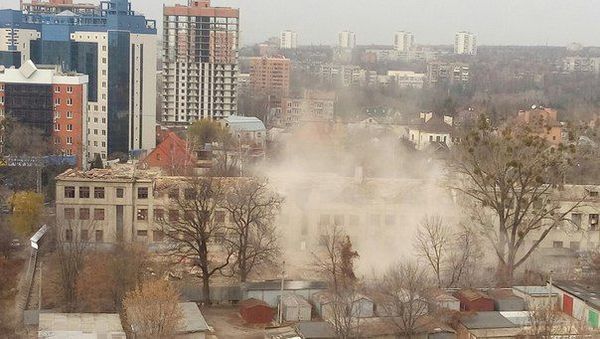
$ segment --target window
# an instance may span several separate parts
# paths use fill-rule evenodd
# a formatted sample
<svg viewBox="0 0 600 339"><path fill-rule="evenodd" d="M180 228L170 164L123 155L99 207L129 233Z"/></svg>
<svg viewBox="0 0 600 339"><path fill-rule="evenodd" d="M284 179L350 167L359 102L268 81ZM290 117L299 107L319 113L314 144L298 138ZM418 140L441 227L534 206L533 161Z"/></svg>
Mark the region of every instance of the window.
<svg viewBox="0 0 600 339"><path fill-rule="evenodd" d="M590 197L599 197L599 192L597 191L590 191L589 194Z"/></svg>
<svg viewBox="0 0 600 339"><path fill-rule="evenodd" d="M94 198L99 199L104 199L105 195L105 191L104 187L94 187Z"/></svg>
<svg viewBox="0 0 600 339"><path fill-rule="evenodd" d="M72 145L73 143L73 138L71 137L66 137L66 144L68 145Z"/></svg>
<svg viewBox="0 0 600 339"><path fill-rule="evenodd" d="M582 226L581 225L582 219L582 214L580 213L572 213L571 215L571 219L572 223L578 227Z"/></svg>
<svg viewBox="0 0 600 339"><path fill-rule="evenodd" d="M67 186L65 187L64 188L64 194L65 198L75 198L75 187L73 186Z"/></svg>
<svg viewBox="0 0 600 339"><path fill-rule="evenodd" d="M168 193L168 197L171 199L178 199L179 197L179 189L177 188L172 188L174 189L170 189Z"/></svg>
<svg viewBox="0 0 600 339"><path fill-rule="evenodd" d="M590 214L589 217L590 230L595 231L598 229L599 217L599 215L597 214Z"/></svg>
<svg viewBox="0 0 600 339"><path fill-rule="evenodd" d="M95 233L95 241L98 242L102 242L103 240L103 231L101 230L96 230Z"/></svg>
<svg viewBox="0 0 600 339"><path fill-rule="evenodd" d="M89 237L88 230L81 230L81 234L80 236L82 241L88 241L89 239Z"/></svg>
<svg viewBox="0 0 600 339"><path fill-rule="evenodd" d="M67 98L66 102L67 106L72 106L73 104L73 99L71 98Z"/></svg>
<svg viewBox="0 0 600 339"><path fill-rule="evenodd" d="M67 86L66 91L68 93L73 93L73 87L71 86Z"/></svg>
<svg viewBox="0 0 600 339"><path fill-rule="evenodd" d="M67 131L73 131L73 125L71 124L67 124Z"/></svg>
<svg viewBox="0 0 600 339"><path fill-rule="evenodd" d="M147 199L148 197L148 188L146 187L139 187L137 192L138 199Z"/></svg>
<svg viewBox="0 0 600 339"><path fill-rule="evenodd" d="M148 233L148 231L146 230L138 230L137 232L137 236L143 237L147 237Z"/></svg>
<svg viewBox="0 0 600 339"><path fill-rule="evenodd" d="M61 91L60 87L59 86L55 86L54 88L54 92L56 93L60 93Z"/></svg>
<svg viewBox="0 0 600 339"><path fill-rule="evenodd" d="M60 119L60 112L56 111L54 113L54 118L56 119Z"/></svg>
<svg viewBox="0 0 600 339"><path fill-rule="evenodd" d="M60 125L59 123L55 123L54 126L54 130L56 131L60 131Z"/></svg>
<svg viewBox="0 0 600 339"><path fill-rule="evenodd" d="M124 196L124 189L122 188L117 188L116 191L116 197L119 198L123 198Z"/></svg>
<svg viewBox="0 0 600 339"><path fill-rule="evenodd" d="M579 251L580 249L580 242L576 241L571 241L570 244L570 249L574 251Z"/></svg>
<svg viewBox="0 0 600 339"><path fill-rule="evenodd" d="M186 188L184 192L185 199L188 200L194 200L196 197L196 190L192 188Z"/></svg>
<svg viewBox="0 0 600 339"><path fill-rule="evenodd" d="M146 209L138 209L137 212L137 220L140 221L146 221L148 217L148 210Z"/></svg>
<svg viewBox="0 0 600 339"><path fill-rule="evenodd" d="M64 216L66 220L74 220L75 218L75 212L74 208L64 208Z"/></svg>
<svg viewBox="0 0 600 339"><path fill-rule="evenodd" d="M155 209L154 212L154 220L159 221L163 220L164 218L164 210L160 209Z"/></svg>
<svg viewBox="0 0 600 339"><path fill-rule="evenodd" d="M68 243L69 242L73 241L73 231L72 229L69 229L65 230L65 239Z"/></svg>
<svg viewBox="0 0 600 339"><path fill-rule="evenodd" d="M66 115L68 119L72 119L73 117L73 112L69 111L68 111Z"/></svg>
<svg viewBox="0 0 600 339"><path fill-rule="evenodd" d="M61 99L59 98L55 98L54 103L55 106L57 106L61 104Z"/></svg>
<svg viewBox="0 0 600 339"><path fill-rule="evenodd" d="M156 242L160 242L164 240L164 233L161 231L155 231L157 230L153 231L153 241Z"/></svg>
<svg viewBox="0 0 600 339"><path fill-rule="evenodd" d="M224 223L225 221L225 212L223 211L216 211L215 214L215 221L219 223Z"/></svg>
<svg viewBox="0 0 600 339"><path fill-rule="evenodd" d="M89 220L90 218L90 209L88 208L80 208L79 211L79 219L82 220Z"/></svg>
<svg viewBox="0 0 600 339"><path fill-rule="evenodd" d="M55 137L54 139L54 143L57 145L61 143L61 141L60 137Z"/></svg>
<svg viewBox="0 0 600 339"><path fill-rule="evenodd" d="M553 248L562 248L563 246L563 242L561 241L554 241L553 244Z"/></svg>
<svg viewBox="0 0 600 339"><path fill-rule="evenodd" d="M169 210L169 214L168 217L169 221L173 222L178 221L179 217L179 211L177 210Z"/></svg>
<svg viewBox="0 0 600 339"><path fill-rule="evenodd" d="M106 210L97 208L95 209L94 210L94 220L104 220L105 218L105 211Z"/></svg>

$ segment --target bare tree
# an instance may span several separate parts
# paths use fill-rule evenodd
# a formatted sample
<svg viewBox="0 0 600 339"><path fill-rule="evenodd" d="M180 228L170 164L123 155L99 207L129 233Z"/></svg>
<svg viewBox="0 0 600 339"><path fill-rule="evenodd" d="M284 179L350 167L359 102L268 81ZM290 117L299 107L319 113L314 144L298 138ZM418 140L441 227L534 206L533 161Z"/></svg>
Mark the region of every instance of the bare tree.
<svg viewBox="0 0 600 339"><path fill-rule="evenodd" d="M172 284L167 281L161 280L154 280L145 282L139 287L132 291L126 294L123 304L128 322L137 337L146 338L165 338L172 337L180 327L183 316L183 312L179 304L179 293Z"/></svg>
<svg viewBox="0 0 600 339"><path fill-rule="evenodd" d="M475 266L476 261L481 258L481 251L478 245L476 235L473 230L465 226L456 227L459 229L454 231L450 226L445 225L440 216L426 216L423 220L416 236L415 249L418 255L426 261L433 271L438 287L457 287L461 285L471 272L471 268Z"/></svg>
<svg viewBox="0 0 600 339"><path fill-rule="evenodd" d="M493 130L484 118L480 120L479 127L466 134L455 149L450 165L453 181L453 189L463 194L467 199L467 205L472 207L471 216L481 228L482 234L491 242L498 260L497 277L499 285L510 285L513 279L514 271L525 263L538 246L557 225L568 220L567 216L578 206L583 198L575 200L573 204L561 207L554 196L556 190L552 187L562 184L564 171L568 158L568 150L561 147L555 148L550 147L545 140L522 128L510 126L500 131Z"/></svg>
<svg viewBox="0 0 600 339"><path fill-rule="evenodd" d="M277 232L274 222L280 210L283 198L269 189L268 181L261 179L247 179L239 182L228 189L222 205L229 215L231 223L227 227L227 241L235 254L235 270L239 275L241 282L245 282L250 274L258 266L274 262L280 252L279 251Z"/></svg>
<svg viewBox="0 0 600 339"><path fill-rule="evenodd" d="M438 287L444 286L442 275L446 259L445 257L450 251L452 234L450 228L443 224L441 216L425 216L421 223L416 235L415 249L419 255L425 259L431 267L437 280Z"/></svg>
<svg viewBox="0 0 600 339"><path fill-rule="evenodd" d="M562 312L553 305L542 305L530 309L529 317L530 325L530 329L527 334L540 339L552 339L556 333L557 328L562 319Z"/></svg>
<svg viewBox="0 0 600 339"><path fill-rule="evenodd" d="M163 217L160 222L163 233L171 240L173 246L168 247L167 254L173 257L180 262L189 262L199 269L198 277L202 279L204 299L205 303L210 303L210 280L213 275L220 273L229 265L233 257L233 252L230 247L223 245L226 232L224 216L225 212L219 209L224 197L224 189L220 180L208 177L206 178L193 178L186 182L184 194L178 194L169 198L169 203L165 206L168 211L167 216Z"/></svg>
<svg viewBox="0 0 600 339"><path fill-rule="evenodd" d="M408 263L400 263L393 266L379 278L375 285L375 297L383 311L386 313L388 321L397 329L399 333L409 337L415 335L422 319L427 315L428 307L428 302L427 297L431 288L430 279L426 271L420 267L417 263L410 262Z"/></svg>
<svg viewBox="0 0 600 339"><path fill-rule="evenodd" d="M68 312L74 312L78 307L77 282L80 275L83 270L86 255L91 245L87 236L95 229L93 221L70 221L65 225L57 225L55 228L56 252L56 260L59 270L59 274L58 289L62 298L62 303Z"/></svg>
<svg viewBox="0 0 600 339"><path fill-rule="evenodd" d="M348 338L359 335L359 328L355 304L359 297L360 283L357 278L354 271L354 261L358 259L359 255L353 248L352 243L349 238L339 226L335 225L327 229L326 233L322 237L323 252L315 254L315 264L319 273L329 282L329 293L332 321L339 337L344 338Z"/></svg>

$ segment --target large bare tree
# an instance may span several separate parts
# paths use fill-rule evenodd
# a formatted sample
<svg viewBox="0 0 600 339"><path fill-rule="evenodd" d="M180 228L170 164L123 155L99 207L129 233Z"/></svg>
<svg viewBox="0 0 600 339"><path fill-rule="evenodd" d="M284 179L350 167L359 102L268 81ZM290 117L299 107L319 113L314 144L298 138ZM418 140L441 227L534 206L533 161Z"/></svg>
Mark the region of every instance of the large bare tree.
<svg viewBox="0 0 600 339"><path fill-rule="evenodd" d="M382 310L387 315L386 319L397 329L398 333L410 337L416 334L419 325L427 314L429 302L427 298L432 287L431 280L426 271L416 263L412 262L406 263L398 263L389 268L375 283L375 298Z"/></svg>
<svg viewBox="0 0 600 339"><path fill-rule="evenodd" d="M199 269L197 275L202 281L204 301L210 305L210 280L216 273L220 273L232 262L233 252L229 246L224 246L224 241L226 230L224 220L224 211L219 210L224 197L224 188L221 180L208 177L205 178L192 178L181 185L184 190L184 194L173 194L165 205L166 213L159 222L163 232L172 244L167 250L168 254L180 262L188 262ZM179 192L179 186L169 188Z"/></svg>
<svg viewBox="0 0 600 339"><path fill-rule="evenodd" d="M568 220L567 216L579 205L582 198L578 199L569 206L561 206L557 200L555 187L562 184L564 171L567 166L569 150L561 146L553 148L542 138L529 132L526 128L510 125L500 130L494 129L482 118L477 127L464 135L454 150L450 165L453 183L452 188L467 198L465 205L471 208L471 215L483 234L491 243L498 260L497 277L498 285L508 285L512 283L515 270L525 263L540 244L556 226Z"/></svg>
<svg viewBox="0 0 600 339"><path fill-rule="evenodd" d="M239 181L227 188L226 194L222 204L223 208L229 213L230 221L227 225L227 241L235 254L235 265L234 270L239 276L241 282L245 282L257 266L266 264L273 263L279 254L277 230L274 221L280 210L283 198L271 190L266 180L260 179L240 179Z"/></svg>

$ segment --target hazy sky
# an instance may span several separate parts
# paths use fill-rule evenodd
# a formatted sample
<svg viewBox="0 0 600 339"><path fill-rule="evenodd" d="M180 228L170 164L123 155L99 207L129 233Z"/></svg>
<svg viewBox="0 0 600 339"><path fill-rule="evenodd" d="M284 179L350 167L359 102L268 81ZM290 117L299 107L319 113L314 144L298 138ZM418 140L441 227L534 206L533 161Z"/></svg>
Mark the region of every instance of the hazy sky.
<svg viewBox="0 0 600 339"><path fill-rule="evenodd" d="M300 44L335 44L338 31L349 30L356 32L358 44L391 44L393 32L397 30L408 30L414 33L418 43L431 44L452 44L454 31L469 30L477 34L480 44L509 45L565 45L571 42L600 46L600 0L213 0L213 4L219 6L232 6L241 8L242 42L246 44L265 40L268 36L274 36L284 29L297 30ZM160 21L163 0L132 0L134 9ZM0 0L0 8L18 7L18 0ZM166 0L166 4L186 3L186 0Z"/></svg>

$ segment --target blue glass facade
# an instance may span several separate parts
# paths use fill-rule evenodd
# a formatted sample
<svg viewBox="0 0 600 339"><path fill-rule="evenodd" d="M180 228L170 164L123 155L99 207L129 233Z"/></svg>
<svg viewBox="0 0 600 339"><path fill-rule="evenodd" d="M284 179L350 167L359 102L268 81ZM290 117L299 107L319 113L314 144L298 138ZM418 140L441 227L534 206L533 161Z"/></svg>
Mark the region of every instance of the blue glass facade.
<svg viewBox="0 0 600 339"><path fill-rule="evenodd" d="M108 114L107 121L110 134L108 137L108 155L117 152L122 152L127 153L129 149L128 135L130 103L132 101L130 97L130 36L128 32L116 31L110 31L108 34L108 77L110 80L108 84Z"/></svg>
<svg viewBox="0 0 600 339"><path fill-rule="evenodd" d="M12 66L19 67L21 66L21 54L20 52L12 51L0 51L0 65L3 66L8 67Z"/></svg>

